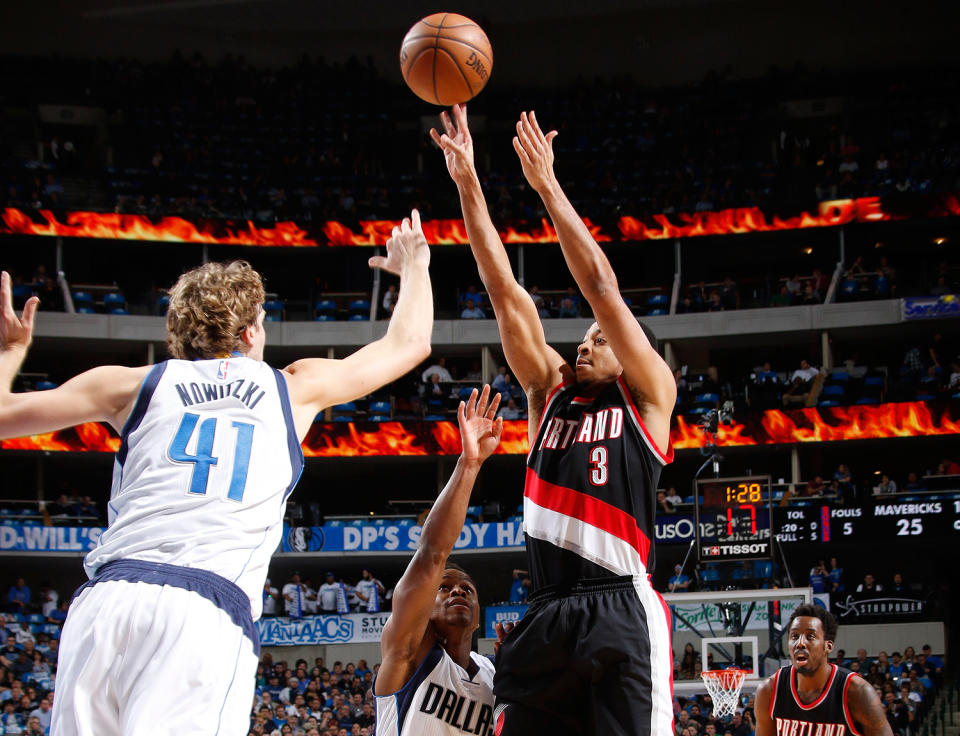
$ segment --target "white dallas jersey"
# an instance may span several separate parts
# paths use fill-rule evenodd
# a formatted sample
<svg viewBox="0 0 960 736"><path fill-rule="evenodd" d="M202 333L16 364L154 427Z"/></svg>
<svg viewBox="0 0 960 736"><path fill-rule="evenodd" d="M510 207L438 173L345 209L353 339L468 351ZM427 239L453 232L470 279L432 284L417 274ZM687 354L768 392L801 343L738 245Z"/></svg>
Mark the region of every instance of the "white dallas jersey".
<svg viewBox="0 0 960 736"><path fill-rule="evenodd" d="M411 678L400 691L387 695L376 695L377 714L376 721L376 736L459 736L466 734L494 736L493 710L493 689L494 666L488 658L471 651L471 658L480 668L471 681L468 675L439 645L435 645Z"/></svg>
<svg viewBox="0 0 960 736"><path fill-rule="evenodd" d="M85 560L85 570L91 578L100 566L117 559L134 559L208 570L238 585L249 597L254 621L261 615L263 588L270 558L280 542L285 504L303 469L303 457L295 431L284 375L264 363L244 357L195 361L169 360L155 365L146 378L121 435L121 444L115 459L107 528Z"/></svg>

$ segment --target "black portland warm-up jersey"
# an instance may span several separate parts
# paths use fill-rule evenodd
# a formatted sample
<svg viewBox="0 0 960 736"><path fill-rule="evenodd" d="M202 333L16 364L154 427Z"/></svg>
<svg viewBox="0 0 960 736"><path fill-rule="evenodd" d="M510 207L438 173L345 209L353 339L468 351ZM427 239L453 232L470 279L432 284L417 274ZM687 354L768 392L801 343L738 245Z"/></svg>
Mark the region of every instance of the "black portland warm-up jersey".
<svg viewBox="0 0 960 736"><path fill-rule="evenodd" d="M859 736L861 730L856 727L848 707L847 697L851 681L857 674L849 670L831 665L832 670L827 684L819 699L809 704L802 704L796 690L796 675L793 665L781 668L774 676L773 691L770 703L770 714L777 736Z"/></svg>
<svg viewBox="0 0 960 736"><path fill-rule="evenodd" d="M524 526L533 590L549 585L569 586L579 579L648 574L653 570L656 489L662 467L673 460L672 447L667 456L661 454L647 432L622 377L591 399L577 396L576 384L560 384L547 398L537 435L528 456L524 497Z"/></svg>

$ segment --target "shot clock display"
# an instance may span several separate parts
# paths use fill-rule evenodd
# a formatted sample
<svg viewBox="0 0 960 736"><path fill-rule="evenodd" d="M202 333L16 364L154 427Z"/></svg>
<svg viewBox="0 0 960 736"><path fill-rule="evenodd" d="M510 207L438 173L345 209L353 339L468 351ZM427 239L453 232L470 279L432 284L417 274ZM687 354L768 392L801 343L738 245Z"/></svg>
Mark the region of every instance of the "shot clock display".
<svg viewBox="0 0 960 736"><path fill-rule="evenodd" d="M695 521L698 557L702 562L753 559L768 559L772 557L771 533L772 511L769 476L750 476L745 477L698 480L695 507Z"/></svg>

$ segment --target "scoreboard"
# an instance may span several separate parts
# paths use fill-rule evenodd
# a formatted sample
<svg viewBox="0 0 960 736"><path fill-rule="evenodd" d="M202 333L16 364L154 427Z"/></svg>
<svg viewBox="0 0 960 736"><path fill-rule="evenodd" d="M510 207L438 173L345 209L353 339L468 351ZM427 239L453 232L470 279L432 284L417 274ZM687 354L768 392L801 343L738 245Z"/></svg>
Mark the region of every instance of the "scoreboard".
<svg viewBox="0 0 960 736"><path fill-rule="evenodd" d="M695 500L695 524L698 558L700 562L757 559L771 559L773 552L771 538L773 527L773 518L769 476L746 476L742 477L715 479L702 479L697 481Z"/></svg>
<svg viewBox="0 0 960 736"><path fill-rule="evenodd" d="M897 494L872 499L862 505L838 506L817 499L793 501L788 507L772 506L769 475L697 480L693 526L699 562L710 562L773 558L772 540L780 544L803 543L811 544L850 541L906 542L924 540L960 541L960 493Z"/></svg>
<svg viewBox="0 0 960 736"><path fill-rule="evenodd" d="M774 509L774 530L778 543L802 542L875 541L907 541L924 537L929 542L932 538L960 540L960 500L949 495L939 494L927 497L911 495L909 500L898 499L896 495L874 499L874 503L860 506L833 506L817 502L807 506L791 506Z"/></svg>

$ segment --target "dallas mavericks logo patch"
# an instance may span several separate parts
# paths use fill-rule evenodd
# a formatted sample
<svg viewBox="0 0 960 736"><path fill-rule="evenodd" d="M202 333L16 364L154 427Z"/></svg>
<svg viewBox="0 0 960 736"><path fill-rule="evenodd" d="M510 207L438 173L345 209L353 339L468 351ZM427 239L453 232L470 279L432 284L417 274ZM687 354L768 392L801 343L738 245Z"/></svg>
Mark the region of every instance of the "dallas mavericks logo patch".
<svg viewBox="0 0 960 736"><path fill-rule="evenodd" d="M294 527L289 529L285 540L284 551L303 552L318 551L322 549L324 541L323 533L319 527Z"/></svg>

